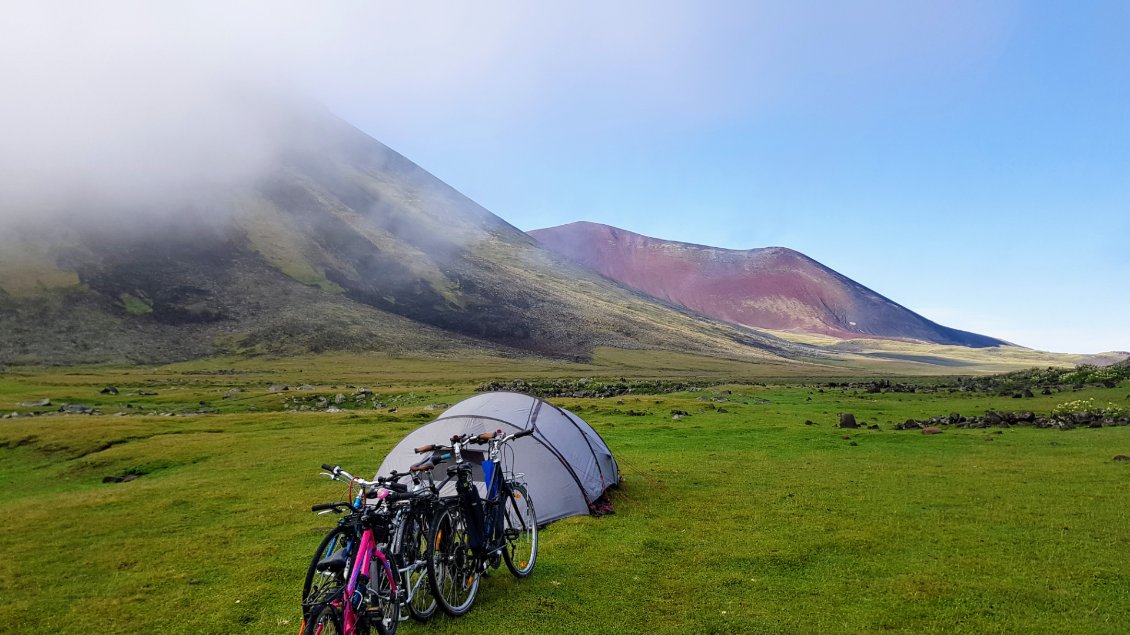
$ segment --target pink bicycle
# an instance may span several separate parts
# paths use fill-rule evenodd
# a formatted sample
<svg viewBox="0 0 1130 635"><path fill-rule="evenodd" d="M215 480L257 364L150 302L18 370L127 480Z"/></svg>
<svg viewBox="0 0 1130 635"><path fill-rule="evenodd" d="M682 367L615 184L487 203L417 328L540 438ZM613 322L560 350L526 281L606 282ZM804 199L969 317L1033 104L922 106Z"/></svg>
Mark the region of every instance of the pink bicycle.
<svg viewBox="0 0 1130 635"><path fill-rule="evenodd" d="M401 576L389 552L396 512L391 505L394 501L411 499L415 494L389 489L398 486L383 479L373 482L355 477L338 467L323 465L331 478L361 486L354 502L339 502L314 505L312 511L347 513L322 541L308 571L303 596L302 635L368 635L373 626L379 635L394 635L398 624L404 594L398 581Z"/></svg>

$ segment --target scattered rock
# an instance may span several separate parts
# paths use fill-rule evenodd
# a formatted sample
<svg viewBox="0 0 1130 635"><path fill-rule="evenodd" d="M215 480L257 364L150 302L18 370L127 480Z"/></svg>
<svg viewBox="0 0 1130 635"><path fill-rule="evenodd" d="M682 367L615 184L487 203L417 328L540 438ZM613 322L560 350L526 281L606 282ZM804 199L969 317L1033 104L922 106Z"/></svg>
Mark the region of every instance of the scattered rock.
<svg viewBox="0 0 1130 635"><path fill-rule="evenodd" d="M67 403L60 407L58 411L67 414L91 414L95 412L93 407L83 404Z"/></svg>
<svg viewBox="0 0 1130 635"><path fill-rule="evenodd" d="M132 473L119 476L105 476L102 480L103 483L121 483L130 482L140 477L140 474Z"/></svg>
<svg viewBox="0 0 1130 635"><path fill-rule="evenodd" d="M1120 454L1113 457L1112 461L1119 462L1130 462L1130 456Z"/></svg>
<svg viewBox="0 0 1130 635"><path fill-rule="evenodd" d="M839 428L858 428L860 427L852 413L839 413Z"/></svg>
<svg viewBox="0 0 1130 635"><path fill-rule="evenodd" d="M445 403L436 403L434 404L429 404L423 408L424 411L429 412L439 410L445 410L451 406Z"/></svg>
<svg viewBox="0 0 1130 635"><path fill-rule="evenodd" d="M326 410L327 413L338 413L343 412L343 410L335 406L329 406Z"/></svg>
<svg viewBox="0 0 1130 635"><path fill-rule="evenodd" d="M268 387L268 391L273 393L285 391L289 391L290 388L289 385L281 384L273 384Z"/></svg>
<svg viewBox="0 0 1130 635"><path fill-rule="evenodd" d="M814 422L810 420L805 420L803 425L810 426L816 425L815 422Z"/></svg>
<svg viewBox="0 0 1130 635"><path fill-rule="evenodd" d="M17 404L20 407L28 408L39 407L46 407L51 406L51 400L48 398L38 400L21 402Z"/></svg>
<svg viewBox="0 0 1130 635"><path fill-rule="evenodd" d="M388 409L389 414L390 413L394 413L398 412L398 408L396 407L392 407Z"/></svg>
<svg viewBox="0 0 1130 635"><path fill-rule="evenodd" d="M873 424L868 426L867 425L867 429L872 430L880 430L880 428L877 424Z"/></svg>
<svg viewBox="0 0 1130 635"><path fill-rule="evenodd" d="M115 395L119 394L119 390L113 386L108 386L100 390L100 394Z"/></svg>
<svg viewBox="0 0 1130 635"><path fill-rule="evenodd" d="M140 396L156 396L160 393L149 391L145 391L143 390L138 392L139 397Z"/></svg>
<svg viewBox="0 0 1130 635"><path fill-rule="evenodd" d="M683 410L676 409L671 411L671 415L674 417L678 417L689 416L689 413Z"/></svg>
<svg viewBox="0 0 1130 635"><path fill-rule="evenodd" d="M297 390L304 391L309 391L314 390L314 386L313 386L309 384L303 384L299 386L298 385Z"/></svg>
<svg viewBox="0 0 1130 635"><path fill-rule="evenodd" d="M955 413L945 417L932 417L927 422L910 419L894 428L899 430L920 429L929 426L953 425L958 428L981 429L991 427L1002 427L1006 428L1016 425L1029 425L1037 428L1067 430L1082 426L1094 428L1130 425L1130 415L1111 417L1100 416L1090 412L1077 412L1052 415L1038 415L1030 411L1012 412L999 412L989 411L983 416L963 417Z"/></svg>
<svg viewBox="0 0 1130 635"><path fill-rule="evenodd" d="M940 428L933 426L922 428L921 433L925 435L931 435L940 434L943 432Z"/></svg>
<svg viewBox="0 0 1130 635"><path fill-rule="evenodd" d="M335 405L339 405L343 404L346 400L345 395L341 393L337 393L334 397L333 401Z"/></svg>
<svg viewBox="0 0 1130 635"><path fill-rule="evenodd" d="M1033 398L1034 396L1033 392L1028 388L1025 388L1023 392L1023 396L1026 398Z"/></svg>

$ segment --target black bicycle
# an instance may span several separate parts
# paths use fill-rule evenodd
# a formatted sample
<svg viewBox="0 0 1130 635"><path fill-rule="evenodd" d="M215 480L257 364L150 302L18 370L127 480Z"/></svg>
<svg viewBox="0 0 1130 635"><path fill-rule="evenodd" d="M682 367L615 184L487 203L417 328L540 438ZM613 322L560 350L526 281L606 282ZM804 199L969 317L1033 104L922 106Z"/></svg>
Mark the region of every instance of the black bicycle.
<svg viewBox="0 0 1130 635"><path fill-rule="evenodd" d="M481 576L489 568L498 568L503 560L514 576L522 578L531 574L537 558L538 530L534 504L519 474L508 474L503 464L503 447L511 441L533 433L532 429L508 435L498 431L475 436L459 435L452 437L450 446L432 445L416 448L416 452L450 453L456 463L447 469L448 477L440 487L455 479L455 495L443 497L430 525L427 553L428 582L439 605L451 616L463 615L471 608L477 593ZM468 444L488 444L488 456L482 463L486 496L482 496L472 476L472 466L464 460L463 453Z"/></svg>

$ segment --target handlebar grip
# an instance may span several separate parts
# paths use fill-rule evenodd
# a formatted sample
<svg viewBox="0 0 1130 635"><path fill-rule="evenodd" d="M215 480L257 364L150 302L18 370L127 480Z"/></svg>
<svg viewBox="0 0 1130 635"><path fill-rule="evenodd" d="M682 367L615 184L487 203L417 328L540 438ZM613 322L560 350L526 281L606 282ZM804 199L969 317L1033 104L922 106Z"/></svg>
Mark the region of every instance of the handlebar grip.
<svg viewBox="0 0 1130 635"><path fill-rule="evenodd" d="M498 435L498 431L489 432L483 433L477 436L477 440L482 441L486 441L490 440L494 438Z"/></svg>
<svg viewBox="0 0 1130 635"><path fill-rule="evenodd" d="M422 453L429 452L435 449L435 444L428 444L414 449L414 453Z"/></svg>
<svg viewBox="0 0 1130 635"><path fill-rule="evenodd" d="M326 503L324 504L316 504L311 507L311 511L314 512L328 510L333 510L346 503Z"/></svg>
<svg viewBox="0 0 1130 635"><path fill-rule="evenodd" d="M333 466L326 464L322 464L321 468L330 472L334 472L337 468Z"/></svg>
<svg viewBox="0 0 1130 635"><path fill-rule="evenodd" d="M412 466L410 469L411 472L421 472L433 470L435 466L432 462L428 462L418 465Z"/></svg>
<svg viewBox="0 0 1130 635"><path fill-rule="evenodd" d="M513 437L515 439L531 435L535 430L531 428L514 434Z"/></svg>

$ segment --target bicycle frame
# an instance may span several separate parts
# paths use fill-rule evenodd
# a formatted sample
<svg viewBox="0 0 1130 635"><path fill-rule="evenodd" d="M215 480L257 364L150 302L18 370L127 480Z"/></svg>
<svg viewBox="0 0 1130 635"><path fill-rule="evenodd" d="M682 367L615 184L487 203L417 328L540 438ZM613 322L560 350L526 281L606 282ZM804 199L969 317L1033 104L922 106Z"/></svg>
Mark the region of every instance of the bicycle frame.
<svg viewBox="0 0 1130 635"><path fill-rule="evenodd" d="M512 504L517 505L513 500L513 496L503 470L499 441L491 438L487 458L481 465L484 477L486 495L482 500L482 512L476 520L468 523L468 532L472 534L481 531L481 535L475 536L482 548L475 557L480 560L497 556L506 545L503 533L504 527L503 516L507 499L511 500ZM453 446L453 452L456 459L456 465L462 465L464 461L462 454L462 443L456 442ZM468 472L459 472L456 476L457 482L461 480L473 487L473 483ZM456 500L461 502L467 494L457 493ZM444 483L450 481L451 476Z"/></svg>
<svg viewBox="0 0 1130 635"><path fill-rule="evenodd" d="M377 546L371 528L366 527L363 531L361 540L349 579L339 601L343 603L343 627L345 635L352 635L355 631L359 615L355 605L360 606L363 601L361 585L361 580L372 580L371 569L374 558L381 563L381 571L385 576L389 583L391 591L395 597L397 590L397 585L388 558Z"/></svg>

